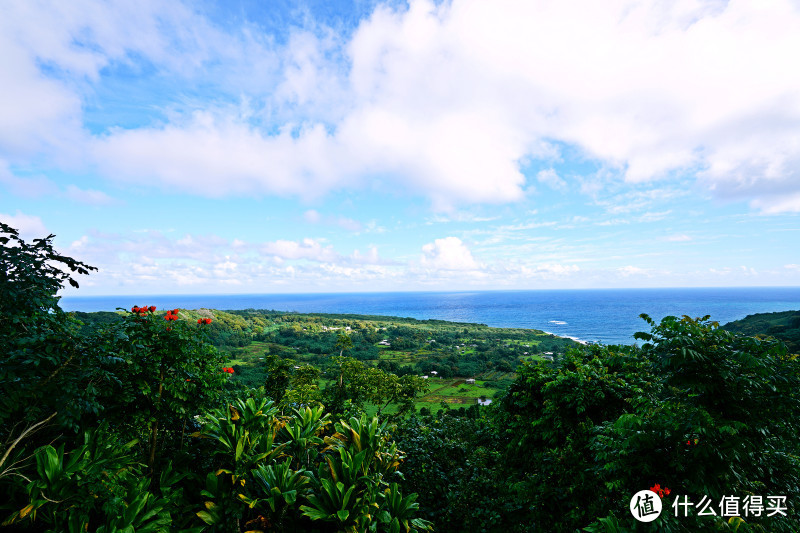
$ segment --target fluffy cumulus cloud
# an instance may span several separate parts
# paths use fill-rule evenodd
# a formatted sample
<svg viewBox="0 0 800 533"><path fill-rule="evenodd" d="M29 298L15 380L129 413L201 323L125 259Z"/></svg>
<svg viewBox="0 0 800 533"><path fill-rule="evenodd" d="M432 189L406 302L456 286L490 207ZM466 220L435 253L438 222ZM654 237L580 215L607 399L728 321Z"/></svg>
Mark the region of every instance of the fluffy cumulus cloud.
<svg viewBox="0 0 800 533"><path fill-rule="evenodd" d="M376 247L369 247L365 253L357 249L349 253L342 253L316 239L284 240L261 242L230 241L215 235L188 234L176 239L157 231L149 231L114 234L93 231L71 243L66 249L67 253L99 268L98 272L81 280L82 290L110 290L120 294L147 291L161 292L232 291L240 290L250 292L256 287L264 291L287 289L294 292L330 290L332 278L351 287L370 288L372 283L386 283L387 288L402 275L402 265L381 257ZM13 217L0 214L0 220L7 221L36 232L42 221L20 214Z"/></svg>
<svg viewBox="0 0 800 533"><path fill-rule="evenodd" d="M180 3L138 2L103 2L95 0L76 0L71 2L10 0L3 5L4 16L0 20L0 146L12 157L48 150L54 151L58 161L81 159L76 145L87 141L83 125L82 107L91 91L101 80L105 68L120 63L131 65L135 57L143 58L152 65L178 72L189 72L210 57L207 43L218 43L219 33L205 20ZM210 54L218 58L226 54L224 47L219 47Z"/></svg>
<svg viewBox="0 0 800 533"><path fill-rule="evenodd" d="M624 277L635 276L647 275L649 270L638 267L629 265L617 269L617 271L620 275Z"/></svg>
<svg viewBox="0 0 800 533"><path fill-rule="evenodd" d="M558 157L554 143L576 147L583 156L597 160L629 182L644 182L689 173L720 197L749 200L754 208L767 212L800 211L800 71L790 67L800 46L800 11L792 1L713 0L574 2L456 0L436 4L427 0L412 0L404 7L380 5L352 31L340 34L318 23L291 31L285 42L259 34L255 25L226 30L181 3L80 2L10 2L0 25L0 147L8 160L42 150L55 160L91 163L107 176L210 196L258 193L312 198L334 190L374 183L428 197L436 209L449 210L460 204L511 202L522 199L527 185L523 167L529 160ZM122 66L161 73L177 95L200 83L213 88L212 97L163 100L139 102L160 112L140 124L105 124L101 132L88 132L82 112L95 88L104 86L106 70ZM547 170L535 177L552 188L563 189L564 181Z"/></svg>
<svg viewBox="0 0 800 533"><path fill-rule="evenodd" d="M10 226L18 231L20 236L24 240L29 241L33 239L46 237L49 233L40 217L25 214L17 210L15 214L0 213L0 221Z"/></svg>
<svg viewBox="0 0 800 533"><path fill-rule="evenodd" d="M287 240L278 240L274 242L265 243L261 248L263 254L276 257L282 260L287 259L293 260L304 259L319 262L325 262L336 261L339 256L334 250L332 246L325 246L318 241L310 238L306 238L299 242Z"/></svg>
<svg viewBox="0 0 800 533"><path fill-rule="evenodd" d="M422 248L422 255L419 263L425 268L436 271L440 270L449 271L467 271L476 270L481 267L473 257L469 249L458 237L449 237L438 239L431 243L425 244Z"/></svg>

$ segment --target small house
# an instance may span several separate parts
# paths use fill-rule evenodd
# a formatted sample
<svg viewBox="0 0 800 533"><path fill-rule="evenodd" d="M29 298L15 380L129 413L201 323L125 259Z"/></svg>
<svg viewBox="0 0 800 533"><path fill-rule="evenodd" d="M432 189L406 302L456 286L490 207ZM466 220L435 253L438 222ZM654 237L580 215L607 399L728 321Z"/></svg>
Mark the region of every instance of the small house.
<svg viewBox="0 0 800 533"><path fill-rule="evenodd" d="M475 383L475 379L473 378L469 378L465 380L465 383L469 385L474 385Z"/></svg>

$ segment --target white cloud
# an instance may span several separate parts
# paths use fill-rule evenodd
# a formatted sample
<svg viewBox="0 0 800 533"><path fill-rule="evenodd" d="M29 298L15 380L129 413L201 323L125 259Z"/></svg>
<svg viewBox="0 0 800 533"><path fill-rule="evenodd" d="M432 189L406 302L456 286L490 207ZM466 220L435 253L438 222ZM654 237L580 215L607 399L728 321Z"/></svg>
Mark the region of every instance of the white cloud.
<svg viewBox="0 0 800 533"><path fill-rule="evenodd" d="M564 191L567 189L567 185L566 181L562 179L554 169L545 169L547 170L542 170L537 173L537 180L542 183L555 190Z"/></svg>
<svg viewBox="0 0 800 533"><path fill-rule="evenodd" d="M353 251L352 257L355 262L370 263L377 263L381 261L378 255L377 248L373 245L365 256L361 252L357 250Z"/></svg>
<svg viewBox="0 0 800 533"><path fill-rule="evenodd" d="M434 270L464 271L471 270L476 270L481 267L473 257L470 251L467 247L459 238L453 236L440 239L437 239L432 243L425 244L422 248L421 264L424 268Z"/></svg>
<svg viewBox="0 0 800 533"><path fill-rule="evenodd" d="M376 181L385 190L426 195L438 210L451 210L462 204L522 201L528 184L520 166L534 158L554 159L554 142L576 147L581 155L622 173L628 182L639 183L699 172L700 182L721 198L748 199L754 208L768 213L800 210L800 70L789 68L800 45L800 13L791 0L764 2L737 0L562 2L454 0L437 4L426 0L412 0L407 9L379 5L349 38L315 24L291 31L284 46L246 26L228 35L194 9L175 2L113 3L80 0L39 4L22 1L7 4L0 29L0 153L12 162L26 154L46 152L53 161L92 162L108 177L209 196L264 194L310 198ZM109 67L125 65L135 68L150 63L180 89L203 81L218 91L212 100L164 103L163 120L138 127L118 127L90 140L82 109ZM564 179L546 172L536 177L558 190ZM597 191L591 180L580 183L583 192Z"/></svg>
<svg viewBox="0 0 800 533"><path fill-rule="evenodd" d="M740 272L744 275L749 276L758 276L758 272L755 268L749 267L743 265L739 267Z"/></svg>
<svg viewBox="0 0 800 533"><path fill-rule="evenodd" d="M73 242L66 250L68 254L99 268L99 272L91 274L92 285L81 282L82 287L101 287L117 293L155 291L196 290L200 287L209 292L228 290L233 287L242 287L252 292L252 287L266 288L291 285L308 291L330 289L332 280L347 277L349 284L363 288L373 288L370 283L390 283L396 280L404 265L380 257L376 247L370 245L365 253L355 250L347 256L313 238L296 241L284 240L248 243L238 240L229 241L214 235L185 235L178 239L171 239L156 231L132 232L124 235L106 234L94 231Z"/></svg>
<svg viewBox="0 0 800 533"><path fill-rule="evenodd" d="M37 238L43 238L50 235L40 217L25 214L18 210L15 215L0 213L0 220L18 231L22 239L28 241Z"/></svg>
<svg viewBox="0 0 800 533"><path fill-rule="evenodd" d="M184 75L202 70L212 47L214 59L219 60L228 53L224 44L230 36L224 36L194 11L176 2L166 4L157 2L106 2L91 0L29 2L24 0L4 2L4 15L0 20L0 148L14 158L46 151L56 161L81 161L84 154L81 146L88 141L82 122L82 105L91 91L90 87L103 76L103 69L120 62L133 66L138 55L153 66Z"/></svg>
<svg viewBox="0 0 800 533"><path fill-rule="evenodd" d="M69 185L63 192L55 182L43 175L24 177L17 176L9 169L6 162L0 159L0 184L4 185L13 195L28 198L38 198L48 196L61 196L73 201L90 205L110 205L116 203L114 199L104 192L92 189L82 189L74 185Z"/></svg>
<svg viewBox="0 0 800 533"><path fill-rule="evenodd" d="M19 177L13 174L6 161L0 159L0 184L4 185L11 193L17 196L32 198L36 198L56 193L58 189L57 185L45 176Z"/></svg>
<svg viewBox="0 0 800 533"><path fill-rule="evenodd" d="M282 259L288 259L292 260L303 259L320 262L338 261L339 256L334 250L332 246L324 246L317 240L306 238L301 241L279 240L261 245L260 249L263 254L276 256Z"/></svg>
<svg viewBox="0 0 800 533"><path fill-rule="evenodd" d="M83 235L81 238L71 243L70 248L72 250L79 250L82 248L86 247L86 246L89 242L89 238L87 235Z"/></svg>
<svg viewBox="0 0 800 533"><path fill-rule="evenodd" d="M752 201L751 205L767 214L773 214L785 212L800 212L800 192L790 193L784 195L773 195L757 198ZM800 181L800 175L795 179Z"/></svg>
<svg viewBox="0 0 800 533"><path fill-rule="evenodd" d="M624 277L646 275L650 272L646 269L645 269L629 265L627 266L616 269L619 274Z"/></svg>

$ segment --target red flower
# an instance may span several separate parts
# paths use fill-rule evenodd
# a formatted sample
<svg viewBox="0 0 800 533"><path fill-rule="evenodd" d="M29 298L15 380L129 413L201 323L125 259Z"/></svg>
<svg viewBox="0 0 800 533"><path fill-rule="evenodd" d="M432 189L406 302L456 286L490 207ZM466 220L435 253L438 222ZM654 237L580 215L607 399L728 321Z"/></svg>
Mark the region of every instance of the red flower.
<svg viewBox="0 0 800 533"><path fill-rule="evenodd" d="M174 309L173 311L172 309L172 314L177 315L179 311L178 309Z"/></svg>
<svg viewBox="0 0 800 533"><path fill-rule="evenodd" d="M197 322L198 324L202 324L203 323L203 319L198 319Z"/></svg>
<svg viewBox="0 0 800 533"><path fill-rule="evenodd" d="M149 308L150 312L155 312L157 308L155 307L157 306L150 306Z"/></svg>
<svg viewBox="0 0 800 533"><path fill-rule="evenodd" d="M671 491L669 488L665 487L662 490L661 485L657 483L652 487L649 490L656 493L662 499L665 495L669 495Z"/></svg>
<svg viewBox="0 0 800 533"><path fill-rule="evenodd" d="M205 324L210 324L212 321L212 319L208 318L206 319L205 320Z"/></svg>
<svg viewBox="0 0 800 533"><path fill-rule="evenodd" d="M133 306L131 310L131 312L136 313L140 312L139 311L139 307L137 306Z"/></svg>

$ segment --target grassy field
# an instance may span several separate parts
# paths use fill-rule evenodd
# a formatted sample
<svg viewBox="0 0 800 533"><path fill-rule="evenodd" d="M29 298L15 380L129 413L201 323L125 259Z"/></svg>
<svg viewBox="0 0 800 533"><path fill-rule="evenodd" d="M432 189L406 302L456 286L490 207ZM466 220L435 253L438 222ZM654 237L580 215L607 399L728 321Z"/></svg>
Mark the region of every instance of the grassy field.
<svg viewBox="0 0 800 533"><path fill-rule="evenodd" d="M478 399L492 399L513 381L515 376L514 372L488 371L477 376L474 384L467 384L464 377L442 379L432 375L427 379L429 390L415 401L416 411L426 408L434 413L444 408L444 403L450 408L468 407L478 403ZM238 351L237 355L225 364L231 366L237 366L255 370L269 347L269 343L256 341ZM403 366L412 366L420 355L409 351L398 351L382 348L379 354L379 359L393 361ZM381 411L385 414L395 413L397 408L394 404ZM375 414L378 410L378 406L371 405L366 408L368 413ZM320 379L320 388L324 388L330 380ZM542 360L537 356L529 356L524 359L535 360ZM298 359L302 359L302 354L296 354Z"/></svg>

